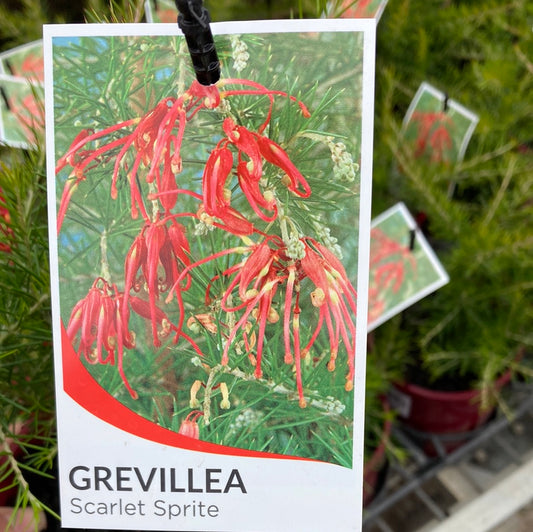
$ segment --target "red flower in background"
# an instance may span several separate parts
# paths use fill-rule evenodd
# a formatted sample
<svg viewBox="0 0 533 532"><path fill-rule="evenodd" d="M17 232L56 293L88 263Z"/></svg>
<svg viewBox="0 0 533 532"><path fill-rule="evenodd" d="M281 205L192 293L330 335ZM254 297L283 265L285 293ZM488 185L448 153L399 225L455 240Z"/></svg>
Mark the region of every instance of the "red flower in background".
<svg viewBox="0 0 533 532"><path fill-rule="evenodd" d="M431 162L441 162L447 164L451 163L449 153L453 148L453 141L450 133L453 126L453 120L443 111L438 112L424 111L414 111L411 117L411 121L417 125L417 136L415 142L415 150L414 155L418 158L429 153Z"/></svg>
<svg viewBox="0 0 533 532"><path fill-rule="evenodd" d="M371 229L370 264L369 310L368 318L369 322L378 318L386 308L384 298L389 288L394 293L398 292L402 286L405 278L405 268L407 263L415 273L416 269L416 261L410 249L391 238L379 228Z"/></svg>
<svg viewBox="0 0 533 532"><path fill-rule="evenodd" d="M23 77L43 83L44 81L44 64L43 57L40 55L32 53L28 53L24 59L19 69L14 69L12 64L13 75Z"/></svg>
<svg viewBox="0 0 533 532"><path fill-rule="evenodd" d="M0 236L3 238L0 242L0 252L10 253L12 249L9 243L13 236L13 231L11 227L10 228L11 219L9 211L6 206L5 200L2 189L0 187Z"/></svg>

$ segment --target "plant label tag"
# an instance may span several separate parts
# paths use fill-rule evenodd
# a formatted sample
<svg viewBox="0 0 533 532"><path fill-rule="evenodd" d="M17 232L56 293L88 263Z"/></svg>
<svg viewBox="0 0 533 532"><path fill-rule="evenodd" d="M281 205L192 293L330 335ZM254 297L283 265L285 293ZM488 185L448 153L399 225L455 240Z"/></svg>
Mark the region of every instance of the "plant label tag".
<svg viewBox="0 0 533 532"><path fill-rule="evenodd" d="M403 121L403 137L414 158L434 168L446 170L463 160L468 145L479 120L478 116L427 82L422 82L410 104ZM455 189L455 181L451 180L448 187L448 197L453 196Z"/></svg>
<svg viewBox="0 0 533 532"><path fill-rule="evenodd" d="M43 134L44 126L43 89L41 84L27 79L6 74L0 74L0 142L16 148L31 149L35 147L38 137Z"/></svg>
<svg viewBox="0 0 533 532"><path fill-rule="evenodd" d="M145 530L238 531L356 531L361 529L366 333L369 252L375 21L326 19L212 24L222 75L216 85L204 86L197 82L186 43L176 24L46 26L44 34L46 86L48 184L62 519L63 527Z"/></svg>
<svg viewBox="0 0 533 532"><path fill-rule="evenodd" d="M371 331L400 312L449 282L449 277L414 219L404 204L400 202L372 220L370 262L368 330Z"/></svg>
<svg viewBox="0 0 533 532"><path fill-rule="evenodd" d="M0 53L0 73L31 80L40 84L44 83L44 69L42 41L38 40L27 44L19 46L7 51Z"/></svg>

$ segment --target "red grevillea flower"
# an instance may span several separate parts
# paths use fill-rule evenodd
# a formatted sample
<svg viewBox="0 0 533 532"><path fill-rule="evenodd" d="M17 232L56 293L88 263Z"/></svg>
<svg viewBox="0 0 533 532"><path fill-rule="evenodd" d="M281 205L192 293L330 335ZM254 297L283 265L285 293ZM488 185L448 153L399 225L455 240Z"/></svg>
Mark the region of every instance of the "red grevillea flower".
<svg viewBox="0 0 533 532"><path fill-rule="evenodd" d="M124 348L132 349L135 345L134 337L128 330L129 313L123 311L123 294L119 293L115 285L111 285L102 278L97 278L89 290L87 296L78 302L73 308L67 328L67 335L73 344L79 339L77 350L78 355L83 356L91 364L105 364L116 365L123 382L132 397L136 399L138 394L132 389L124 372L123 362Z"/></svg>
<svg viewBox="0 0 533 532"><path fill-rule="evenodd" d="M185 93L178 98L165 98L143 116L118 123L97 132L84 130L77 136L65 154L57 161L56 174L69 164L73 167L74 182L68 180L64 191L58 218L58 231L76 185L85 178L86 172L96 162L113 157L114 161L111 182L111 197L116 198L118 193L117 184L120 170L125 168L130 187L132 217L137 218L139 211L145 219L149 219L137 181L139 169L142 165L146 168L145 182L157 184L158 197L166 213L175 205L178 193L176 189L175 175L181 172L182 166L180 151L186 124L201 108L215 108L221 102L217 87L204 87L195 81ZM95 149L89 148L96 140L101 144ZM126 160L128 153L133 153L133 162Z"/></svg>
<svg viewBox="0 0 533 532"><path fill-rule="evenodd" d="M198 218L202 220L206 220L205 214L210 218L215 217L222 222L221 227L232 233L242 235L247 235L253 233L253 224L249 221L239 212L230 205L231 197L231 191L225 187L226 181L232 169L233 163L233 157L230 151L224 148L215 148L211 153L204 168L203 179L203 195L204 201L198 213Z"/></svg>
<svg viewBox="0 0 533 532"><path fill-rule="evenodd" d="M248 246L249 255L242 261L224 271L221 275L230 279L220 299L222 311L239 314L230 330L223 350L221 364L228 365L230 348L240 333L246 341L251 331L251 318L256 320L257 335L253 345L257 356L251 358L255 364L255 377L262 377L262 362L266 328L269 323L276 323L280 318L274 301L279 288L283 286L282 292L284 357L285 363L294 364L299 401L302 408L306 406L303 390L301 361L311 349L324 325L329 335L330 351L329 370L334 371L340 342L344 343L347 353L348 372L345 387L347 391L353 389L356 331L355 325L356 309L356 293L340 261L325 247L311 238L301 238L305 253L302 259L293 259L288 256L286 246L279 237L267 237L261 243ZM313 286L310 296L312 304L318 309L317 326L303 345L300 329L300 301L305 285L310 281ZM210 284L206 292L206 305L212 301L212 288L217 275ZM237 295L239 304L232 303ZM243 248L235 248L242 254Z"/></svg>
<svg viewBox="0 0 533 532"><path fill-rule="evenodd" d="M161 321L156 302L159 298L161 293L166 292L171 288L180 289L178 279L183 269L190 263L189 254L189 246L184 227L171 218L167 228L168 219L159 220L159 215L155 222L146 222L138 236L134 240L125 260L125 280L124 313L128 312L130 299L130 289L139 292L145 285L148 293L153 342L156 347L161 345L158 327ZM189 278L185 278L182 288L187 289L189 282Z"/></svg>
<svg viewBox="0 0 533 532"><path fill-rule="evenodd" d="M201 411L193 410L186 417L182 422L178 431L178 433L191 438L199 440L199 430L198 419L204 414Z"/></svg>
<svg viewBox="0 0 533 532"><path fill-rule="evenodd" d="M284 265L280 260L283 250L272 238L252 247L250 255L240 264L225 271L224 275L236 274L222 296L221 306L224 311L231 312L243 311L236 323L229 333L228 338L223 351L222 364L227 364L229 359L229 349L238 332L242 331L247 335L250 316L254 317L258 324L257 342L256 346L255 375L259 379L262 375L261 365L266 323L276 323L280 319L277 311L271 306L278 287L285 280ZM241 303L237 305L231 305L232 293L236 286L238 290L238 295ZM272 248L270 242L274 244Z"/></svg>
<svg viewBox="0 0 533 532"><path fill-rule="evenodd" d="M348 370L345 387L347 391L353 389L353 380L355 372L356 328L355 322L357 308L356 299L357 295L355 289L351 283L343 266L339 259L323 245L311 238L304 239L305 247L305 255L301 260L301 269L305 276L311 280L316 289L311 293L312 304L319 309L319 318L317 326L305 350L309 351L325 321L330 341L330 359L327 366L330 371L334 371L341 338L347 351L347 358Z"/></svg>
<svg viewBox="0 0 533 532"><path fill-rule="evenodd" d="M252 209L258 217L267 222L273 221L277 215L277 206L273 190L261 190L261 179L263 175L263 165L265 161L279 168L285 174L282 182L291 192L300 197L308 197L312 192L306 180L290 159L285 150L272 140L235 123L231 118L226 118L222 126L227 137L221 140L211 153L206 164L203 175L203 187L204 207L206 214L219 218L233 232L239 234L251 234L253 227L251 223L246 221L230 206L231 194L227 182L233 170L234 160L230 145L237 149L238 162L236 166L236 173L240 187Z"/></svg>

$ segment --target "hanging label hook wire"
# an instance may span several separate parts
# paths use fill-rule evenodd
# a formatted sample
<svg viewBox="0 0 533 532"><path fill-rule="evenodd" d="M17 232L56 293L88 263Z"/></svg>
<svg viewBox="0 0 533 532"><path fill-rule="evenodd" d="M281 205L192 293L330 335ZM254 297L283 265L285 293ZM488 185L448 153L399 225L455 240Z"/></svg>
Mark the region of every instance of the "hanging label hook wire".
<svg viewBox="0 0 533 532"><path fill-rule="evenodd" d="M211 85L216 83L220 78L220 65L212 33L209 25L210 21L209 13L203 5L202 0L174 0L179 13L177 22L179 27L185 36L195 72L198 82L203 85Z"/></svg>

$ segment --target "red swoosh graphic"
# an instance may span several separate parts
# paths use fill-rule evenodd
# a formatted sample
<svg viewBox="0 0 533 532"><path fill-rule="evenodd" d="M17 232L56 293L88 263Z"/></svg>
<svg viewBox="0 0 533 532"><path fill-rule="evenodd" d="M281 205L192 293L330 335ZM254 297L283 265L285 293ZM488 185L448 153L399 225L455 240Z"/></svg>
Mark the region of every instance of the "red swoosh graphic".
<svg viewBox="0 0 533 532"><path fill-rule="evenodd" d="M99 385L84 366L74 349L63 324L61 324L62 338L62 351L64 386L64 391L77 403L84 409L103 421L133 435L158 443L174 447L207 453L248 457L315 461L311 459L230 447L194 439L166 429L135 413L121 403Z"/></svg>

